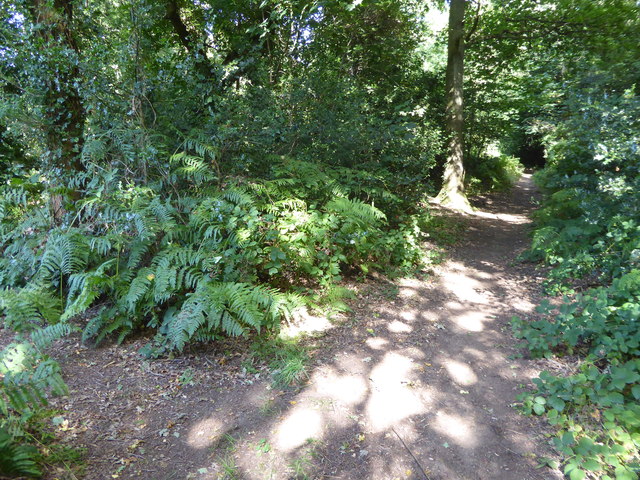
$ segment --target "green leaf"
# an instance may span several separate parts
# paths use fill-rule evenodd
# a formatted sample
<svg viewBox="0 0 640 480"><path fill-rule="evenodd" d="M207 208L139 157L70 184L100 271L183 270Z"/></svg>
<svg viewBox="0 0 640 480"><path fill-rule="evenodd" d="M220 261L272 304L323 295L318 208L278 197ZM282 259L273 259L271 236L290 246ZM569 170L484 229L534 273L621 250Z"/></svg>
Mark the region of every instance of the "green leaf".
<svg viewBox="0 0 640 480"><path fill-rule="evenodd" d="M557 397L550 397L548 400L549 405L559 412L562 412L564 409L566 404L565 404L564 400L561 399Z"/></svg>
<svg viewBox="0 0 640 480"><path fill-rule="evenodd" d="M635 473L629 470L625 467L624 466L620 466L615 469L615 472L616 480L636 480L638 477Z"/></svg>
<svg viewBox="0 0 640 480"><path fill-rule="evenodd" d="M538 415L543 415L545 411L545 406L541 404L537 403L536 402L533 406L533 411Z"/></svg>
<svg viewBox="0 0 640 480"><path fill-rule="evenodd" d="M586 476L586 472L583 470L579 469L570 470L569 477L572 480L582 480L587 477Z"/></svg>
<svg viewBox="0 0 640 480"><path fill-rule="evenodd" d="M569 445L574 444L575 440L573 432L565 432L562 436L561 440L563 445Z"/></svg>
<svg viewBox="0 0 640 480"><path fill-rule="evenodd" d="M582 465L585 469L589 471L596 472L601 470L601 466L599 462L595 459L591 458L588 458Z"/></svg>

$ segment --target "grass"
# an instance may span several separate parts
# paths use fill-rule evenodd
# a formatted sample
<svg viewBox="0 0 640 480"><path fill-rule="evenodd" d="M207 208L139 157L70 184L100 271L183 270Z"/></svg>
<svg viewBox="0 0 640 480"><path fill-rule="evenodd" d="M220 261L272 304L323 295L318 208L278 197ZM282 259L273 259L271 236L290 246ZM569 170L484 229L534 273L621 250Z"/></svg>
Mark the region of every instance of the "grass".
<svg viewBox="0 0 640 480"><path fill-rule="evenodd" d="M267 398L259 407L259 412L264 416L273 416L277 414L278 410L276 407L276 401L272 398Z"/></svg>
<svg viewBox="0 0 640 480"><path fill-rule="evenodd" d="M301 383L308 378L307 365L309 360L307 349L300 345L293 339L284 340L280 338L276 337L256 342L252 347L253 354L256 358L268 363L271 372L273 383L276 388L285 388L297 385Z"/></svg>
<svg viewBox="0 0 640 480"><path fill-rule="evenodd" d="M230 434L226 434L222 437L222 441L223 447L228 453L232 453L236 451L237 447L237 439Z"/></svg>
<svg viewBox="0 0 640 480"><path fill-rule="evenodd" d="M220 457L219 461L222 471L222 479L227 480L238 480L240 479L238 466L237 466L235 458L230 454Z"/></svg>
<svg viewBox="0 0 640 480"><path fill-rule="evenodd" d="M308 378L308 374L306 365L308 358L306 350L301 349L291 349L277 353L275 358L270 364L272 371L272 375L275 386L280 388L293 386L301 383Z"/></svg>
<svg viewBox="0 0 640 480"><path fill-rule="evenodd" d="M292 478L298 480L307 480L313 477L313 459L317 455L316 451L320 446L320 442L316 439L310 438L306 440L307 446L307 450L303 453L291 461L288 466L292 474Z"/></svg>
<svg viewBox="0 0 640 480"><path fill-rule="evenodd" d="M289 463L289 467L292 473L294 479L299 480L307 480L311 478L311 466L312 468L311 456L307 453L293 460Z"/></svg>
<svg viewBox="0 0 640 480"><path fill-rule="evenodd" d="M240 473L234 455L237 449L237 444L238 440L232 435L227 433L221 439L220 446L224 449L225 453L217 459L221 469L221 474L220 478L223 480L240 480Z"/></svg>
<svg viewBox="0 0 640 480"><path fill-rule="evenodd" d="M443 247L449 247L458 243L461 239L466 227L465 223L458 219L443 215L434 215L428 220L426 227L430 239L436 244Z"/></svg>

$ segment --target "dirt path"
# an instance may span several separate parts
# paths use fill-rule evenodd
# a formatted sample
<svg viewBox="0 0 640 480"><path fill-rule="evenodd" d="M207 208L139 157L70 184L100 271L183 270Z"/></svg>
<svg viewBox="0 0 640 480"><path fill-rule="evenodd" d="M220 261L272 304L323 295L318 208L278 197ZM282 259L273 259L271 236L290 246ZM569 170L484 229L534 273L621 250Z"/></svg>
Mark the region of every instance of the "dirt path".
<svg viewBox="0 0 640 480"><path fill-rule="evenodd" d="M378 292L362 299L351 322L331 330L321 340L308 383L299 392L274 391L261 373L246 374L239 359L219 347L179 359L147 363L139 360L135 353L139 345L90 351L77 344L65 346L66 370L73 395L66 400L68 434L89 448L87 479L127 478L158 479L314 479L501 479L516 480L557 478L552 471L536 469L536 455L548 454L538 422L519 416L510 405L536 372L531 362L515 359L509 322L512 315L530 315L534 307L539 281L528 267L512 262L528 243L526 234L533 190L529 176L525 176L511 194L482 198L477 213L469 217L466 238L430 281L401 280L398 295L392 302ZM99 373L87 377L91 368Z"/></svg>

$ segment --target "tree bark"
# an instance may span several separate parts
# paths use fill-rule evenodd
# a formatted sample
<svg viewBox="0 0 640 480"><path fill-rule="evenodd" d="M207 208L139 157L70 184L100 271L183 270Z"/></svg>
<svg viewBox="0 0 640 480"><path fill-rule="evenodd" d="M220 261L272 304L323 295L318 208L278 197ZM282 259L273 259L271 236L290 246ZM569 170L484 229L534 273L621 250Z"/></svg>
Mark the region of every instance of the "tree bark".
<svg viewBox="0 0 640 480"><path fill-rule="evenodd" d="M203 47L193 40L191 35L186 25L181 17L180 7L177 0L168 0L166 3L166 12L165 17L171 24L180 42L194 58L196 68L205 79L213 80L215 85L218 81L215 70L208 60L206 51Z"/></svg>
<svg viewBox="0 0 640 480"><path fill-rule="evenodd" d="M463 83L464 61L464 21L466 0L451 0L450 5L448 35L448 55L446 75L446 129L448 136L448 148L442 187L437 199L440 203L462 211L470 211L471 207L464 193L464 182L465 174L463 161L464 153Z"/></svg>

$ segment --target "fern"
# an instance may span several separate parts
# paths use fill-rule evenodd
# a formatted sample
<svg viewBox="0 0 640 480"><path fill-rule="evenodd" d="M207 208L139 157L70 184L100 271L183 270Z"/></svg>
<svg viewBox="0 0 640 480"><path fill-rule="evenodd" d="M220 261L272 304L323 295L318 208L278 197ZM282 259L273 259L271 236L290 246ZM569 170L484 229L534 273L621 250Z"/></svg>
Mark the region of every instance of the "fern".
<svg viewBox="0 0 640 480"><path fill-rule="evenodd" d="M211 171L211 165L207 163L206 159L201 156L188 155L186 152L180 152L171 157L171 162L180 166L174 170L176 174L192 181L197 184L201 184L207 182L211 182L217 180L217 176Z"/></svg>
<svg viewBox="0 0 640 480"><path fill-rule="evenodd" d="M50 280L55 284L60 284L62 277L77 273L83 270L87 266L89 246L87 238L77 231L63 233L58 231L50 236L41 260L40 273L41 279Z"/></svg>
<svg viewBox="0 0 640 480"><path fill-rule="evenodd" d="M144 268L139 270L138 274L132 281L126 294L123 298L123 302L127 307L129 312L134 312L138 306L138 302L143 298L148 291L151 284L155 277L154 270L150 268Z"/></svg>
<svg viewBox="0 0 640 480"><path fill-rule="evenodd" d="M55 323L60 320L61 310L60 299L52 295L50 291L41 287L34 286L17 289L10 289L0 292L0 309L4 314L4 323L6 327L19 332L31 331L47 323Z"/></svg>
<svg viewBox="0 0 640 480"><path fill-rule="evenodd" d="M198 185L212 183L219 179L220 175L218 161L219 149L213 145L209 144L207 138L200 136L200 138L186 138L182 145L183 151L177 153L171 156L170 160L172 164L177 165L174 171L175 174L188 180ZM188 153L193 151L195 155Z"/></svg>
<svg viewBox="0 0 640 480"><path fill-rule="evenodd" d="M14 343L6 347L0 354L0 372L4 377L3 393L4 397L0 402L0 408L6 411L10 409L22 411L31 406L46 405L48 392L54 395L63 395L67 393L67 388L62 378L60 367L55 361L43 356L37 352L31 344L25 343Z"/></svg>
<svg viewBox="0 0 640 480"><path fill-rule="evenodd" d="M79 330L78 328L66 322L61 322L56 324L47 326L41 329L36 330L31 333L31 340L36 347L40 350L44 350L50 346L55 341L65 337Z"/></svg>
<svg viewBox="0 0 640 480"><path fill-rule="evenodd" d="M353 221L361 226L375 225L386 218L385 214L381 211L373 206L365 203L358 200L345 198L336 198L327 203L325 207L327 211L338 213L347 219Z"/></svg>
<svg viewBox="0 0 640 480"><path fill-rule="evenodd" d="M131 242L129 246L128 258L127 259L126 266L130 273L132 278L134 270L139 267L143 261L144 257L148 254L152 246L152 242L148 240L136 239Z"/></svg>
<svg viewBox="0 0 640 480"><path fill-rule="evenodd" d="M224 199L236 205L241 206L251 206L255 205L255 201L251 195L246 191L238 186L234 188L230 188L225 190L221 196Z"/></svg>
<svg viewBox="0 0 640 480"><path fill-rule="evenodd" d="M83 331L82 340L86 342L93 340L95 344L99 344L108 336L112 334L118 333L117 343L121 343L124 339L136 329L140 327L142 319L135 316L126 314L118 305L108 308L103 308L89 320Z"/></svg>
<svg viewBox="0 0 640 480"><path fill-rule="evenodd" d="M95 252L101 256L106 256L111 250L113 246L110 238L106 237L92 237L89 242L89 247L91 251Z"/></svg>
<svg viewBox="0 0 640 480"><path fill-rule="evenodd" d="M3 380L0 386L0 475L39 477L41 473L37 463L40 457L38 449L27 443L30 437L25 433L33 416L33 412L48 404L48 395L63 395L67 393L67 388L62 378L59 365L54 361L40 354L30 343L15 343L7 346L0 353L0 376Z"/></svg>
<svg viewBox="0 0 640 480"><path fill-rule="evenodd" d="M21 445L16 439L7 429L0 427L0 476L17 477L23 476L32 477L40 477L42 473L37 464L38 452L37 448L30 445Z"/></svg>
<svg viewBox="0 0 640 480"><path fill-rule="evenodd" d="M262 327L273 328L290 305L289 298L272 289L248 284L228 283L210 283L202 285L186 300L178 313L167 317L162 327L165 332L170 347L181 351L187 343L195 337L208 338L219 332L232 336L245 335L249 329L260 331Z"/></svg>
<svg viewBox="0 0 640 480"><path fill-rule="evenodd" d="M93 271L71 275L69 279L69 290L67 296L67 305L65 310L61 317L61 320L67 320L87 310L100 295L113 290L116 281L106 273L117 264L117 259L110 259L103 263Z"/></svg>

